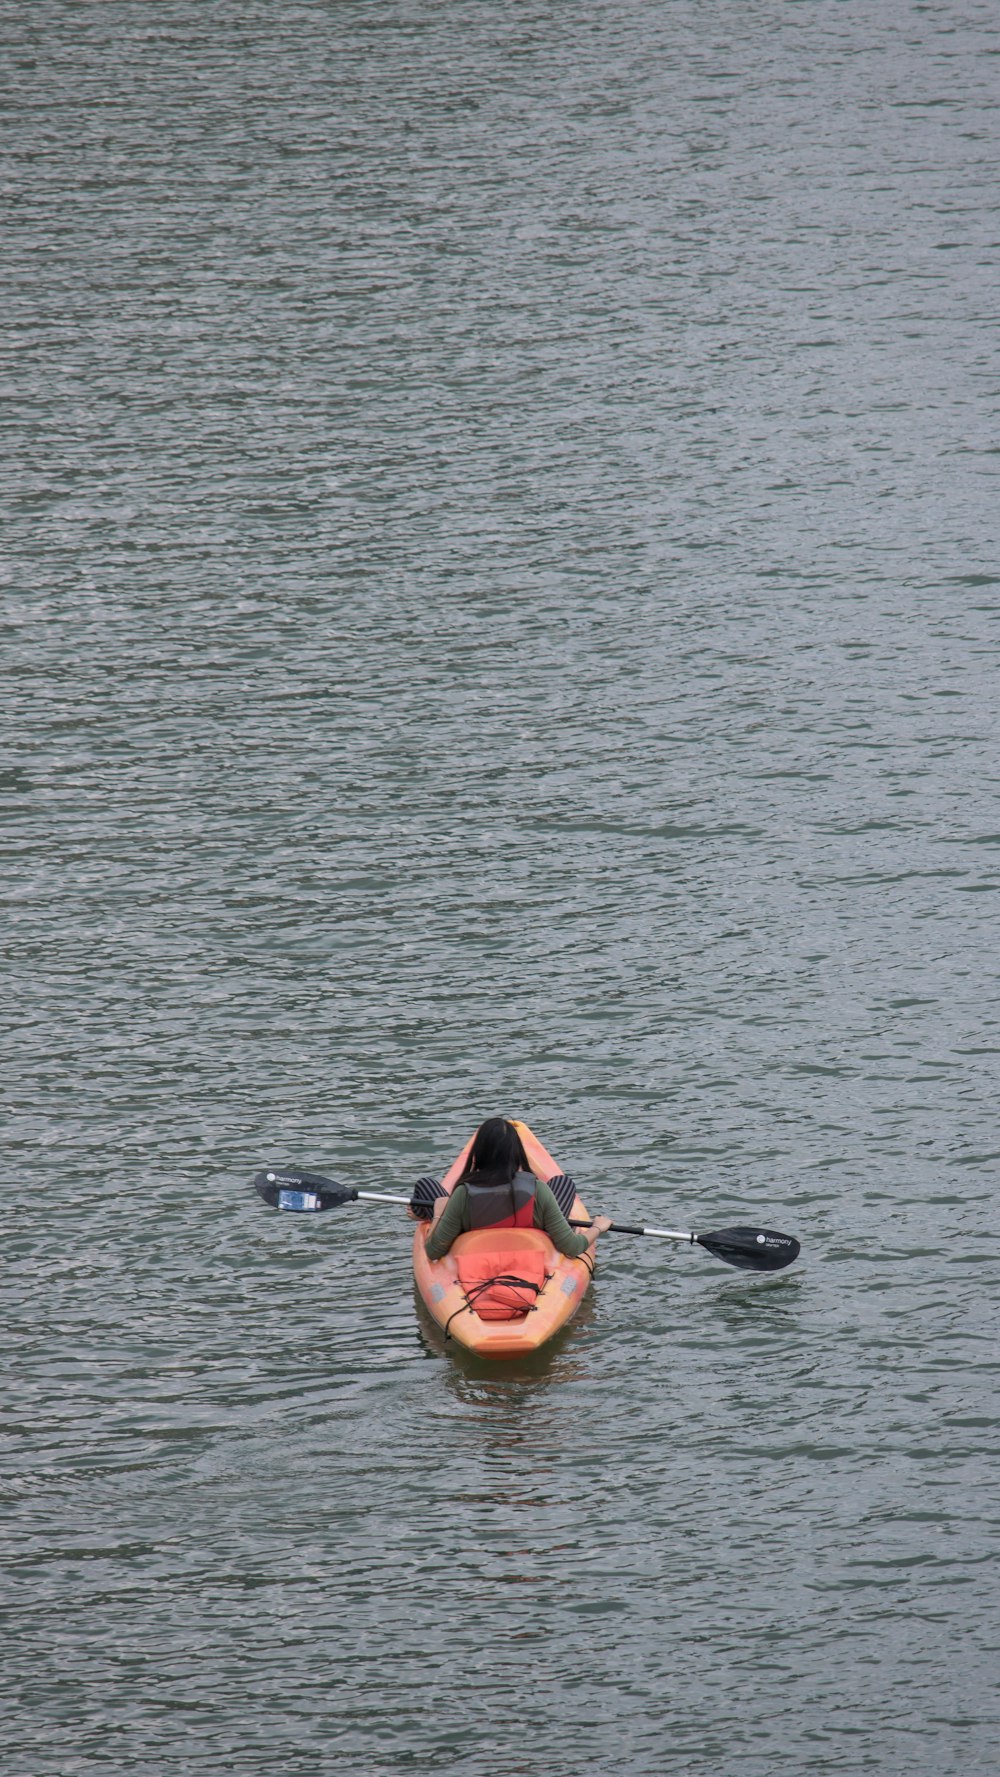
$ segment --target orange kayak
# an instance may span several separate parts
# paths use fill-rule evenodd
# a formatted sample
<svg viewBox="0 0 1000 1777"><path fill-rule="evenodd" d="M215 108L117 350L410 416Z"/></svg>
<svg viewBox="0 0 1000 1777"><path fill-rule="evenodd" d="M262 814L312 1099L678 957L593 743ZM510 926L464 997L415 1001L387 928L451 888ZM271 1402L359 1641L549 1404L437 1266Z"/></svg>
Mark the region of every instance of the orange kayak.
<svg viewBox="0 0 1000 1777"><path fill-rule="evenodd" d="M416 1288L433 1319L457 1343L485 1358L510 1358L536 1351L572 1319L585 1296L591 1280L591 1266L584 1258L573 1259L560 1254L542 1230L523 1228L484 1229L460 1234L442 1260L430 1261L424 1251L430 1224L420 1223L414 1234L413 1267ZM514 1120L533 1174L545 1183L562 1170L525 1123ZM526 1309L527 1292L515 1287L508 1290L509 1303L505 1309L503 1288L483 1289L492 1272L515 1285L523 1278L537 1277L541 1287ZM471 1137L441 1182L449 1194L465 1165L471 1145ZM569 1210L571 1219L588 1219L589 1213L578 1195Z"/></svg>

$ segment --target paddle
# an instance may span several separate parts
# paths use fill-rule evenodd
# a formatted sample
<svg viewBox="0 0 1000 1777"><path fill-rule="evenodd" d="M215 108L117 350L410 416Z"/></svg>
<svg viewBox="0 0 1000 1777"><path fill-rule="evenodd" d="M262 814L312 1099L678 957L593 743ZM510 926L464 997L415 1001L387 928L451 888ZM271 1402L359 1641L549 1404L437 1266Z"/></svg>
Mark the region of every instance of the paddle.
<svg viewBox="0 0 1000 1777"><path fill-rule="evenodd" d="M724 1262L738 1268L764 1272L780 1270L793 1262L801 1251L799 1241L787 1235L753 1227L734 1227L707 1234L625 1225L611 1222L610 1232L660 1238L699 1246ZM341 1185L319 1174L302 1171L280 1173L270 1170L256 1174L253 1186L268 1206L281 1210L300 1212L322 1212L359 1200L386 1202L409 1206L412 1199L404 1196L362 1191ZM591 1222L573 1221L571 1226L587 1228Z"/></svg>

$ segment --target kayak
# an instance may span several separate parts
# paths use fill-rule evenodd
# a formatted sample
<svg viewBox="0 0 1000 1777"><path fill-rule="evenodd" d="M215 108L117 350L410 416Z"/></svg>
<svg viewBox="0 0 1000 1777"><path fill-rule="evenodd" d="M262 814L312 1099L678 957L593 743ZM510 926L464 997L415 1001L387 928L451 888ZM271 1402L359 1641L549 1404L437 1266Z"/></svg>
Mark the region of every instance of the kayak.
<svg viewBox="0 0 1000 1777"><path fill-rule="evenodd" d="M431 1224L421 1222L414 1233L413 1264L415 1286L428 1312L449 1338L481 1357L503 1359L525 1355L540 1348L571 1320L586 1295L592 1276L592 1260L561 1255L541 1229L511 1227L476 1230L459 1235L441 1261L429 1261L424 1250ZM532 1174L544 1183L562 1170L527 1125L514 1119ZM461 1175L471 1147L472 1137L441 1180L448 1195ZM568 1213L572 1220L589 1220L589 1212L577 1194Z"/></svg>

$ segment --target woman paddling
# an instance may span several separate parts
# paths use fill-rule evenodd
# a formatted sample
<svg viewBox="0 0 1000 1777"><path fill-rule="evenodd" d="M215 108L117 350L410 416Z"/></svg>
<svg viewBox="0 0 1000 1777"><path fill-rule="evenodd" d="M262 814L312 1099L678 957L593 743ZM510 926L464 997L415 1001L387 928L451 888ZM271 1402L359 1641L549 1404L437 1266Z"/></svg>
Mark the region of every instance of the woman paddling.
<svg viewBox="0 0 1000 1777"><path fill-rule="evenodd" d="M576 1194L573 1182L563 1174L546 1183L533 1177L518 1130L505 1117L487 1119L475 1133L465 1165L449 1196L437 1180L422 1177L415 1188L411 1206L416 1219L434 1218L425 1248L427 1259L441 1260L461 1232L492 1227L534 1227L543 1230L560 1254L578 1258L595 1246L598 1235L612 1226L608 1217L596 1216L585 1233L572 1230L556 1196L556 1189L568 1208Z"/></svg>

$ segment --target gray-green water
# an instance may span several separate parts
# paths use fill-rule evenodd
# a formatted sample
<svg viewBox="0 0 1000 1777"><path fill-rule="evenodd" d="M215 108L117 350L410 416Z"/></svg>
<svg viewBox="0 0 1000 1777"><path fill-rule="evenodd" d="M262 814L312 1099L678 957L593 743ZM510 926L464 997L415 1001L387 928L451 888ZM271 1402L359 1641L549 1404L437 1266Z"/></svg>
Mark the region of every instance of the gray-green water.
<svg viewBox="0 0 1000 1777"><path fill-rule="evenodd" d="M993 4L563 3L36 3L4 6L2 760L4 1015L3 1749L11 1777L455 1773L732 1777L871 1772L956 1777L1000 1768L996 1350L998 692L997 15ZM370 1205L315 1219L269 1216L247 1189L262 1161L299 1160L355 1184L395 1189L448 1160L477 1119L498 1109L526 1116L597 1206L626 1219L710 1227L751 1219L799 1234L803 1261L776 1279L746 1277L697 1254L611 1237L589 1306L562 1344L523 1369L491 1370L441 1351L415 1313L402 1212Z"/></svg>

